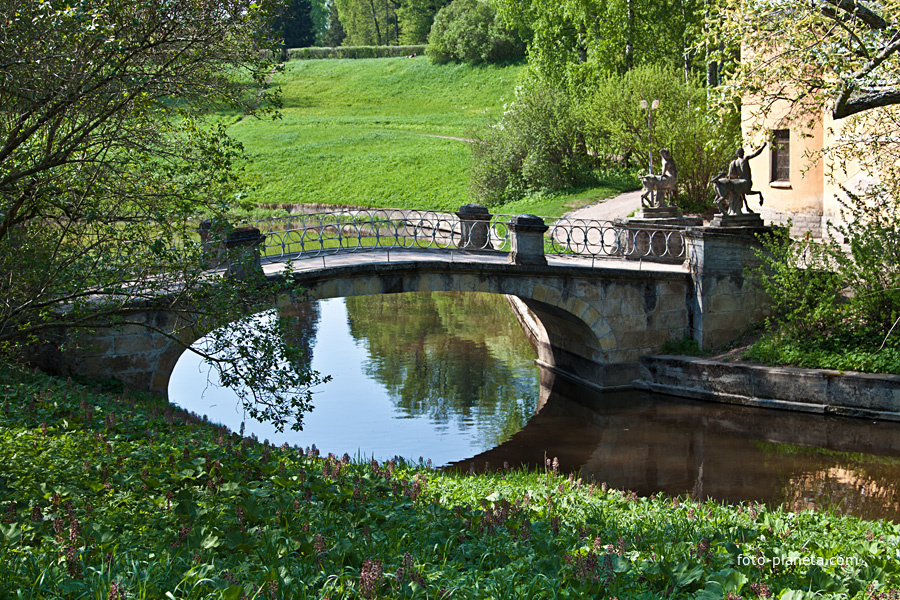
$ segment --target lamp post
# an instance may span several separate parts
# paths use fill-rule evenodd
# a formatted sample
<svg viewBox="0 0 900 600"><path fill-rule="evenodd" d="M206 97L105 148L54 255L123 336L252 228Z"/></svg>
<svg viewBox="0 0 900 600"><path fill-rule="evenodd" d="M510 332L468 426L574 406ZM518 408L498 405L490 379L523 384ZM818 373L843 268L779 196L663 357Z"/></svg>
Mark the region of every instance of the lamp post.
<svg viewBox="0 0 900 600"><path fill-rule="evenodd" d="M656 99L649 103L645 100L641 100L640 105L643 110L647 110L648 130L648 142L649 164L649 174L653 175L652 134L652 112L658 109L660 100Z"/></svg>

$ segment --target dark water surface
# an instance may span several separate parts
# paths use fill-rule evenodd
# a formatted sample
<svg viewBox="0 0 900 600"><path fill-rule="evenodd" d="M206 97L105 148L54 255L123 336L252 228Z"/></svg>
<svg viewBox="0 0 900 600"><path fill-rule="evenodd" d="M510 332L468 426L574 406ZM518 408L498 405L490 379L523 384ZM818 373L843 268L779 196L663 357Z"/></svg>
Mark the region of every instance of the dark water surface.
<svg viewBox="0 0 900 600"><path fill-rule="evenodd" d="M579 387L532 365L535 355L502 295L434 293L336 299L295 307L296 339L311 351L313 368L334 377L316 394L314 411L306 416L304 431L277 433L272 427L246 419L246 431L277 444L315 445L323 452L386 459L398 455L414 461L420 457L461 470L544 465L546 458L558 458L561 470L644 495L660 493L730 501L760 501L771 505L786 504L794 510L823 509L873 519L900 521L900 424L699 402L642 392L602 394ZM192 354L183 356L169 384L172 402L238 430L244 418L231 391L206 386L207 376Z"/></svg>

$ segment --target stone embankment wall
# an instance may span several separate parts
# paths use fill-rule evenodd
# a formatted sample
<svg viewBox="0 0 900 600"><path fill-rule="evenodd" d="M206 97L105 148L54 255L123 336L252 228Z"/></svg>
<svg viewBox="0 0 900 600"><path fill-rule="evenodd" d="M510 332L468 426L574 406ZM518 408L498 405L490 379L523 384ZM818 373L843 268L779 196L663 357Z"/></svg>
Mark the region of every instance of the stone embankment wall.
<svg viewBox="0 0 900 600"><path fill-rule="evenodd" d="M900 376L754 365L741 363L726 363L685 356L645 356L640 359L641 379L635 382L636 386L656 392L703 400L816 413L860 417L876 420L900 421Z"/></svg>

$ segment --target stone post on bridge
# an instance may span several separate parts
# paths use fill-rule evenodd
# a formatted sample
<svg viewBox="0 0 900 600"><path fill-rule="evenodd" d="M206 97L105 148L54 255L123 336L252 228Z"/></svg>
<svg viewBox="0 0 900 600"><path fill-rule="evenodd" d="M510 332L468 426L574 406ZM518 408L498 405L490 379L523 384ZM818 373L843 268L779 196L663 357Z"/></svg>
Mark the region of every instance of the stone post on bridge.
<svg viewBox="0 0 900 600"><path fill-rule="evenodd" d="M547 262L544 250L544 234L549 228L540 217L533 215L516 215L508 223L511 241L511 251L508 258L509 263L519 265L529 265L546 266Z"/></svg>
<svg viewBox="0 0 900 600"><path fill-rule="evenodd" d="M456 214L460 221L460 239L457 243L457 248L469 250L492 250L493 246L490 239L490 224L491 214L485 205L470 203L462 206Z"/></svg>
<svg viewBox="0 0 900 600"><path fill-rule="evenodd" d="M226 276L239 280L245 280L255 273L261 276L262 272L260 257L260 246L264 243L266 236L261 234L260 229L253 227L242 227L234 230L226 237L225 244L228 255L228 268Z"/></svg>

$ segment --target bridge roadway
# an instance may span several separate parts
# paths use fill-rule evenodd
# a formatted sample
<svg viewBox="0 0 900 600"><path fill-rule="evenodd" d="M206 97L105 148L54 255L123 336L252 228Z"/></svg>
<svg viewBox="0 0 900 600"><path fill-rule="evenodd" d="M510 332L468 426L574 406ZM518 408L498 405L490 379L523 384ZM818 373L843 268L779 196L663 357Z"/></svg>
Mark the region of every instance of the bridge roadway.
<svg viewBox="0 0 900 600"><path fill-rule="evenodd" d="M430 262L439 263L456 263L470 265L507 265L513 268L522 268L508 263L508 253L500 251L475 251L417 248L400 248L378 249L365 248L361 250L346 250L315 255L296 253L272 259L263 258L261 262L264 273L268 276L276 276L282 273L290 262L295 273L308 273L344 267L358 267L364 265L418 263ZM636 271L679 273L688 273L683 263L676 264L634 260L626 260L616 257L595 257L576 255L548 255L546 257L549 269L555 267L622 270L631 272Z"/></svg>

